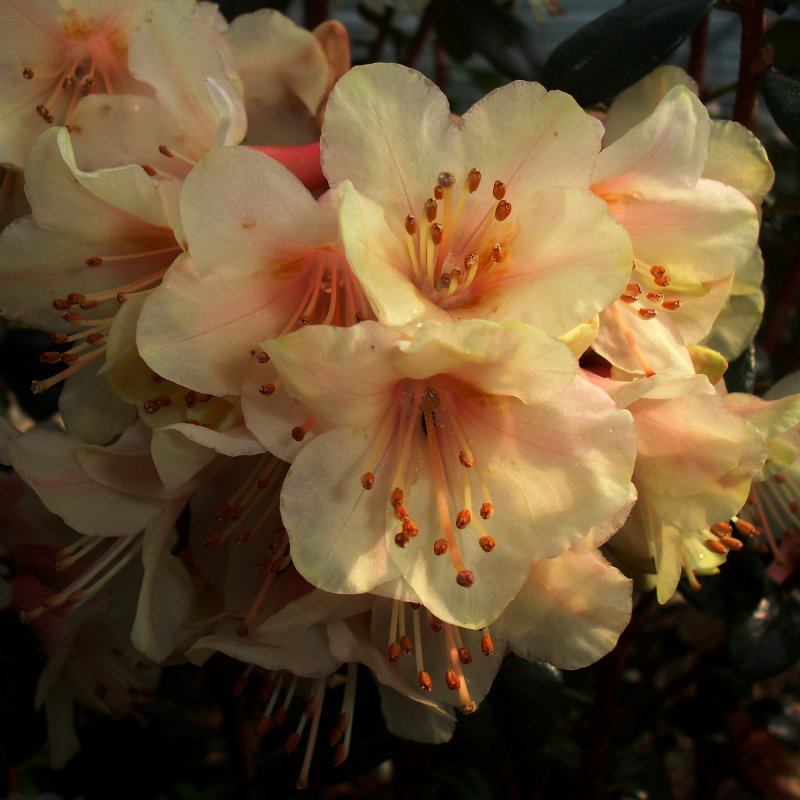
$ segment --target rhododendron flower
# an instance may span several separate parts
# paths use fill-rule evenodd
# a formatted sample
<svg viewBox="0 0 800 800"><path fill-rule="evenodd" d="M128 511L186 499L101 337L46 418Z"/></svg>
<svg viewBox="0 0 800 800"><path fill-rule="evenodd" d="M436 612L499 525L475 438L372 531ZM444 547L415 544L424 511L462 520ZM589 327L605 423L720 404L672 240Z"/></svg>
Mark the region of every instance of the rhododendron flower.
<svg viewBox="0 0 800 800"><path fill-rule="evenodd" d="M288 392L309 409L306 426L317 435L302 448L287 476L281 499L282 516L290 537L293 561L307 580L328 591L354 593L370 591L404 599L417 599L442 620L474 628L493 621L523 585L534 561L555 556L585 536L590 527L611 516L628 498L633 443L630 419L612 408L607 399L582 380L575 381L575 360L566 347L525 324L472 321L423 324L412 336L368 321L347 329L324 326L310 327L264 344ZM261 430L261 438L279 442L291 434L277 422L271 431ZM404 598L400 576L417 596Z"/></svg>
<svg viewBox="0 0 800 800"><path fill-rule="evenodd" d="M376 598L371 615L372 644L394 664L409 686L417 686L419 691L415 698L429 698L444 707L457 707L463 713L473 713L489 690L505 653L510 651L528 659L546 662L562 668L574 669L593 663L611 650L631 616L631 582L594 551L581 552L568 550L558 556L535 563L520 591L493 624L473 630L442 621L418 603ZM386 712L389 729L408 738L427 742L426 728L416 732L407 717ZM346 652L341 643L333 642L334 652ZM347 660L364 657L352 652Z"/></svg>
<svg viewBox="0 0 800 800"><path fill-rule="evenodd" d="M351 325L373 314L341 251L333 195L316 200L302 184L279 163L245 148L225 148L210 153L186 180L180 200L182 222L190 255L178 262L144 304L138 326L138 346L142 357L156 373L198 392L222 396L243 394L244 413L250 427L259 438L263 413L280 413L291 429L304 423L303 411L279 390L268 407L264 403L264 393L271 394L281 385L258 342L309 324ZM291 458L298 445L290 439L284 447L272 451L284 458ZM228 188L223 194L216 190L221 184Z"/></svg>
<svg viewBox="0 0 800 800"><path fill-rule="evenodd" d="M149 91L132 77L127 67L127 52L130 38L145 8L145 0L132 0L123 4L116 2L79 2L66 5L53 0L37 0L33 2L14 2L10 0L0 7L0 98L0 116L4 120L3 135L0 139L0 163L24 169L31 142L50 125L68 123L79 100L92 91L144 92Z"/></svg>
<svg viewBox="0 0 800 800"><path fill-rule="evenodd" d="M623 290L632 255L627 237L587 188L599 145L599 129L569 96L520 81L491 93L465 113L457 123L452 120L445 96L422 75L396 65L357 66L340 80L330 96L322 135L322 167L330 183L341 193L341 233L347 257L380 321L393 326L423 319L472 318L515 319L532 324L557 337L595 316Z"/></svg>
<svg viewBox="0 0 800 800"><path fill-rule="evenodd" d="M12 223L0 236L0 276L6 316L52 331L54 345L71 344L69 351L54 350L41 354L45 363L63 363L68 367L53 377L33 383L33 391L40 392L88 367L87 376L103 365L108 335L120 305L131 295L156 285L180 250L164 193L170 181L155 181L136 165L87 173L77 169L68 132L60 128L42 134L32 151L26 184L34 215ZM132 422L131 409L118 401L97 406L97 387L76 399L67 394L68 404L61 408L71 429L94 442L106 442ZM99 415L104 424L94 423Z"/></svg>
<svg viewBox="0 0 800 800"><path fill-rule="evenodd" d="M706 109L688 87L674 79L674 71L658 71L619 96L606 116L607 129L593 175L592 190L607 201L611 212L632 237L634 258L628 284L617 300L604 314L595 349L617 366L629 372L650 374L679 364L692 371L686 347L706 337L730 293L733 276L753 262L758 230L758 214L753 202L769 186L771 170L765 157L746 159L745 177L733 182L725 180L731 172L720 164L741 151L750 156L752 135L737 126L723 129L713 126Z"/></svg>
<svg viewBox="0 0 800 800"><path fill-rule="evenodd" d="M628 383L594 380L605 388L621 407L629 408L636 424L638 453L632 478L639 496L630 519L611 540L610 548L622 558L643 568L651 558L656 568L658 600L665 603L673 594L683 570L692 581L695 570L714 571L728 550L741 547L728 522L745 504L752 480L768 456L767 439L795 423L800 406L796 399L785 405L762 405L748 416L749 402L739 412L735 394L724 402L702 375L674 378L658 375ZM702 542L706 552L696 546Z"/></svg>

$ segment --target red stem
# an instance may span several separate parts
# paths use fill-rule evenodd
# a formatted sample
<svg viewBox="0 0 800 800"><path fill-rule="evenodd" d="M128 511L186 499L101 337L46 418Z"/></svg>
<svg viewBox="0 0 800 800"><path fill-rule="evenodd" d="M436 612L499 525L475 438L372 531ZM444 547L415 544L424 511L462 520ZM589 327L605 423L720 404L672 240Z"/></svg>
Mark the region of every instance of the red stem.
<svg viewBox="0 0 800 800"><path fill-rule="evenodd" d="M761 76L766 66L760 63L759 55L761 50L763 30L763 14L766 0L751 0L741 6L739 12L741 20L741 46L737 88L732 119L750 128L752 121L752 116L756 101Z"/></svg>
<svg viewBox="0 0 800 800"><path fill-rule="evenodd" d="M694 30L691 37L688 70L689 75L694 79L698 86L698 95L702 97L704 86L704 71L708 44L710 15L707 13Z"/></svg>

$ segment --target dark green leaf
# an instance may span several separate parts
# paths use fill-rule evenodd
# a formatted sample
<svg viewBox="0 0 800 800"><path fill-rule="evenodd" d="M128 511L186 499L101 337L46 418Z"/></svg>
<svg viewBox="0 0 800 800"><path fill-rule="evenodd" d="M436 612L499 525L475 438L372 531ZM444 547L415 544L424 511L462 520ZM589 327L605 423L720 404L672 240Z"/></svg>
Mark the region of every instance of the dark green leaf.
<svg viewBox="0 0 800 800"><path fill-rule="evenodd" d="M530 662L515 655L507 658L497 675L492 690L489 695L498 727L510 753L517 757L528 758L546 744L563 710L563 681L559 670L547 664Z"/></svg>
<svg viewBox="0 0 800 800"><path fill-rule="evenodd" d="M792 595L784 593L773 586L751 614L731 621L728 633L728 647L736 669L743 675L756 679L774 676L792 666L800 657L800 601Z"/></svg>
<svg viewBox="0 0 800 800"><path fill-rule="evenodd" d="M541 80L549 89L560 89L572 94L583 107L612 97L653 70L688 36L714 4L714 0L633 0L607 12L577 31L558 46L546 62Z"/></svg>
<svg viewBox="0 0 800 800"><path fill-rule="evenodd" d="M730 554L727 561L720 569L720 574L702 577L700 581L701 587L700 591L694 591L683 577L678 587L689 603L702 612L721 618L739 617L749 615L757 606L765 593L765 581L763 564L756 553L747 549Z"/></svg>
<svg viewBox="0 0 800 800"><path fill-rule="evenodd" d="M786 72L796 66L800 65L800 17L792 16L780 20L769 28L763 39L764 44L772 45L774 56L774 66L782 72Z"/></svg>
<svg viewBox="0 0 800 800"><path fill-rule="evenodd" d="M753 393L754 389L756 368L755 349L752 345L742 352L742 354L729 364L727 371L725 373L725 383L728 391L733 392Z"/></svg>
<svg viewBox="0 0 800 800"><path fill-rule="evenodd" d="M794 195L777 197L774 202L764 208L764 216L793 215L800 215L800 196Z"/></svg>
<svg viewBox="0 0 800 800"><path fill-rule="evenodd" d="M773 72L769 72L764 76L763 91L768 108L778 126L796 147L800 148L800 80L794 77Z"/></svg>
<svg viewBox="0 0 800 800"><path fill-rule="evenodd" d="M496 5L492 0L444 0L438 19L437 32L442 43L449 53L459 61L475 50L483 55L491 65L508 78L532 80L538 78L541 68L541 59L538 54L535 33L508 8Z"/></svg>

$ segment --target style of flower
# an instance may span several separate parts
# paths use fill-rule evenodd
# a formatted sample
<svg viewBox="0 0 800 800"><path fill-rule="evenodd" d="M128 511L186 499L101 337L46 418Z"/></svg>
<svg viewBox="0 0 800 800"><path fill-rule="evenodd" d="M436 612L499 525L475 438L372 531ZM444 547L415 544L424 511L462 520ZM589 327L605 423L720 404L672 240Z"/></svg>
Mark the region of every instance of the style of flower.
<svg viewBox="0 0 800 800"><path fill-rule="evenodd" d="M322 134L322 166L329 183L341 193L341 233L347 258L379 320L390 327L424 319L517 319L558 337L588 320L620 295L630 268L631 246L602 203L588 191L590 175L599 147L599 130L569 96L521 81L492 92L453 123L445 96L422 75L397 65L378 64L354 68L338 82L329 99Z"/></svg>
<svg viewBox="0 0 800 800"><path fill-rule="evenodd" d="M533 562L555 556L584 537L590 528L611 516L627 501L634 446L631 420L585 381L575 378L575 361L567 347L523 323L462 322L424 323L412 335L367 321L347 329L316 325L263 344L288 391L308 409L306 427L318 433L299 450L281 494L281 514L289 535L295 566L311 583L327 591L351 593L370 592L422 602L437 618L473 629L494 621L524 584ZM279 442L290 435L278 421L259 438Z"/></svg>

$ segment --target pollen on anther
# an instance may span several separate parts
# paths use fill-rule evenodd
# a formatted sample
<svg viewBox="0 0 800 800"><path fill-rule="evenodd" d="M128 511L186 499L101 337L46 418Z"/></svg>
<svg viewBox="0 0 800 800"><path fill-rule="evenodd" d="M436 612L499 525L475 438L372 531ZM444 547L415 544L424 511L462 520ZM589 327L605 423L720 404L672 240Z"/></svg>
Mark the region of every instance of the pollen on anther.
<svg viewBox="0 0 800 800"><path fill-rule="evenodd" d="M260 363L266 363L270 361L269 357L267 353L263 351L256 352L256 360Z"/></svg>
<svg viewBox="0 0 800 800"><path fill-rule="evenodd" d="M305 438L306 432L303 427L297 426L292 429L291 435L294 440L300 442Z"/></svg>
<svg viewBox="0 0 800 800"><path fill-rule="evenodd" d="M369 490L373 488L374 482L374 473L370 472L366 472L362 475L361 482L362 486L365 490Z"/></svg>
<svg viewBox="0 0 800 800"><path fill-rule="evenodd" d="M480 514L483 519L488 519L492 517L494 513L494 505L490 502L484 502L481 507Z"/></svg>
<svg viewBox="0 0 800 800"><path fill-rule="evenodd" d="M650 270L651 275L655 278L659 278L665 275L666 270L663 266L657 265L653 265Z"/></svg>
<svg viewBox="0 0 800 800"><path fill-rule="evenodd" d="M409 212L405 219L405 229L409 235L414 235L417 231L417 225L415 216Z"/></svg>
<svg viewBox="0 0 800 800"><path fill-rule="evenodd" d="M266 395L272 395L276 390L275 384L261 384L258 390L261 394Z"/></svg>
<svg viewBox="0 0 800 800"><path fill-rule="evenodd" d="M407 535L401 531L396 534L394 539L395 543L398 547L405 548L410 540L408 535Z"/></svg>
<svg viewBox="0 0 800 800"><path fill-rule="evenodd" d="M448 688L453 691L457 691L461 685L460 679L453 669L448 669L445 674L445 681Z"/></svg>
<svg viewBox="0 0 800 800"><path fill-rule="evenodd" d="M476 168L472 168L468 174L467 185L468 183L468 189L470 193L474 193L479 187L481 182L481 173Z"/></svg>
<svg viewBox="0 0 800 800"><path fill-rule="evenodd" d="M433 223L431 226L431 238L434 245L438 245L441 243L443 236L443 228L441 224L437 223Z"/></svg>
<svg viewBox="0 0 800 800"><path fill-rule="evenodd" d="M673 311L678 309L681 305L681 301L677 299L672 300L666 300L662 303L662 307L669 311Z"/></svg>
<svg viewBox="0 0 800 800"><path fill-rule="evenodd" d="M670 279L667 275L663 275L654 278L654 282L661 287L667 287L670 283Z"/></svg>
<svg viewBox="0 0 800 800"><path fill-rule="evenodd" d="M95 267L99 266L103 263L103 259L100 257L91 257L86 259L85 264L90 267Z"/></svg>
<svg viewBox="0 0 800 800"><path fill-rule="evenodd" d="M504 221L510 216L512 208L511 204L508 201L502 200L497 204L495 211L495 219L499 221Z"/></svg>
<svg viewBox="0 0 800 800"><path fill-rule="evenodd" d="M158 149L160 153L166 157L171 158L175 157L174 153L170 149L170 148L165 145L160 145Z"/></svg>
<svg viewBox="0 0 800 800"><path fill-rule="evenodd" d="M447 171L444 171L439 173L437 177L437 183L439 187L445 188L449 188L453 186L456 181L455 176L451 173Z"/></svg>
<svg viewBox="0 0 800 800"><path fill-rule="evenodd" d="M410 655L413 651L413 643L411 639L408 635L405 634L400 637L400 645L402 652L406 655Z"/></svg>
<svg viewBox="0 0 800 800"><path fill-rule="evenodd" d="M157 173L156 169L149 165L143 164L141 167L149 177L156 177Z"/></svg>
<svg viewBox="0 0 800 800"><path fill-rule="evenodd" d="M663 294L660 292L652 291L647 293L646 298L652 302L661 302L663 299Z"/></svg>
<svg viewBox="0 0 800 800"><path fill-rule="evenodd" d="M472 658L471 653L468 648L464 647L460 647L458 650L458 656L461 663L465 665L472 663Z"/></svg>
<svg viewBox="0 0 800 800"><path fill-rule="evenodd" d="M484 552L490 552L496 547L496 542L494 538L488 535L480 536L479 545Z"/></svg>
<svg viewBox="0 0 800 800"><path fill-rule="evenodd" d="M652 309L646 308L640 308L637 313L641 318L646 320L654 318L656 315L656 311Z"/></svg>
<svg viewBox="0 0 800 800"><path fill-rule="evenodd" d="M481 641L481 650L484 656L488 656L493 654L494 650L493 642L488 634L483 634Z"/></svg>
<svg viewBox="0 0 800 800"><path fill-rule="evenodd" d="M388 647L386 656L389 661L393 663L399 661L401 650L400 644L396 642L392 642Z"/></svg>
<svg viewBox="0 0 800 800"><path fill-rule="evenodd" d="M467 588L471 587L475 582L475 575L473 571L465 569L458 572L456 576L456 581L461 587Z"/></svg>
<svg viewBox="0 0 800 800"><path fill-rule="evenodd" d="M30 80L34 78L35 74L33 69L29 67L25 67L22 71L22 74L25 79Z"/></svg>
<svg viewBox="0 0 800 800"><path fill-rule="evenodd" d="M498 262L502 260L503 254L500 244L493 244L491 257L494 262Z"/></svg>
<svg viewBox="0 0 800 800"><path fill-rule="evenodd" d="M418 679L419 687L422 691L428 693L432 691L432 682L430 677L428 673L424 671L420 671L418 675Z"/></svg>
<svg viewBox="0 0 800 800"><path fill-rule="evenodd" d="M464 269L468 271L477 267L478 265L478 259L477 254L473 252L465 256L463 264L464 264Z"/></svg>
<svg viewBox="0 0 800 800"><path fill-rule="evenodd" d="M447 542L445 538L440 538L435 541L433 546L433 550L434 554L438 556L442 555L447 552L449 547Z"/></svg>
<svg viewBox="0 0 800 800"><path fill-rule="evenodd" d="M506 191L506 185L501 180L496 180L493 186L493 195L497 200L501 200L505 197Z"/></svg>

